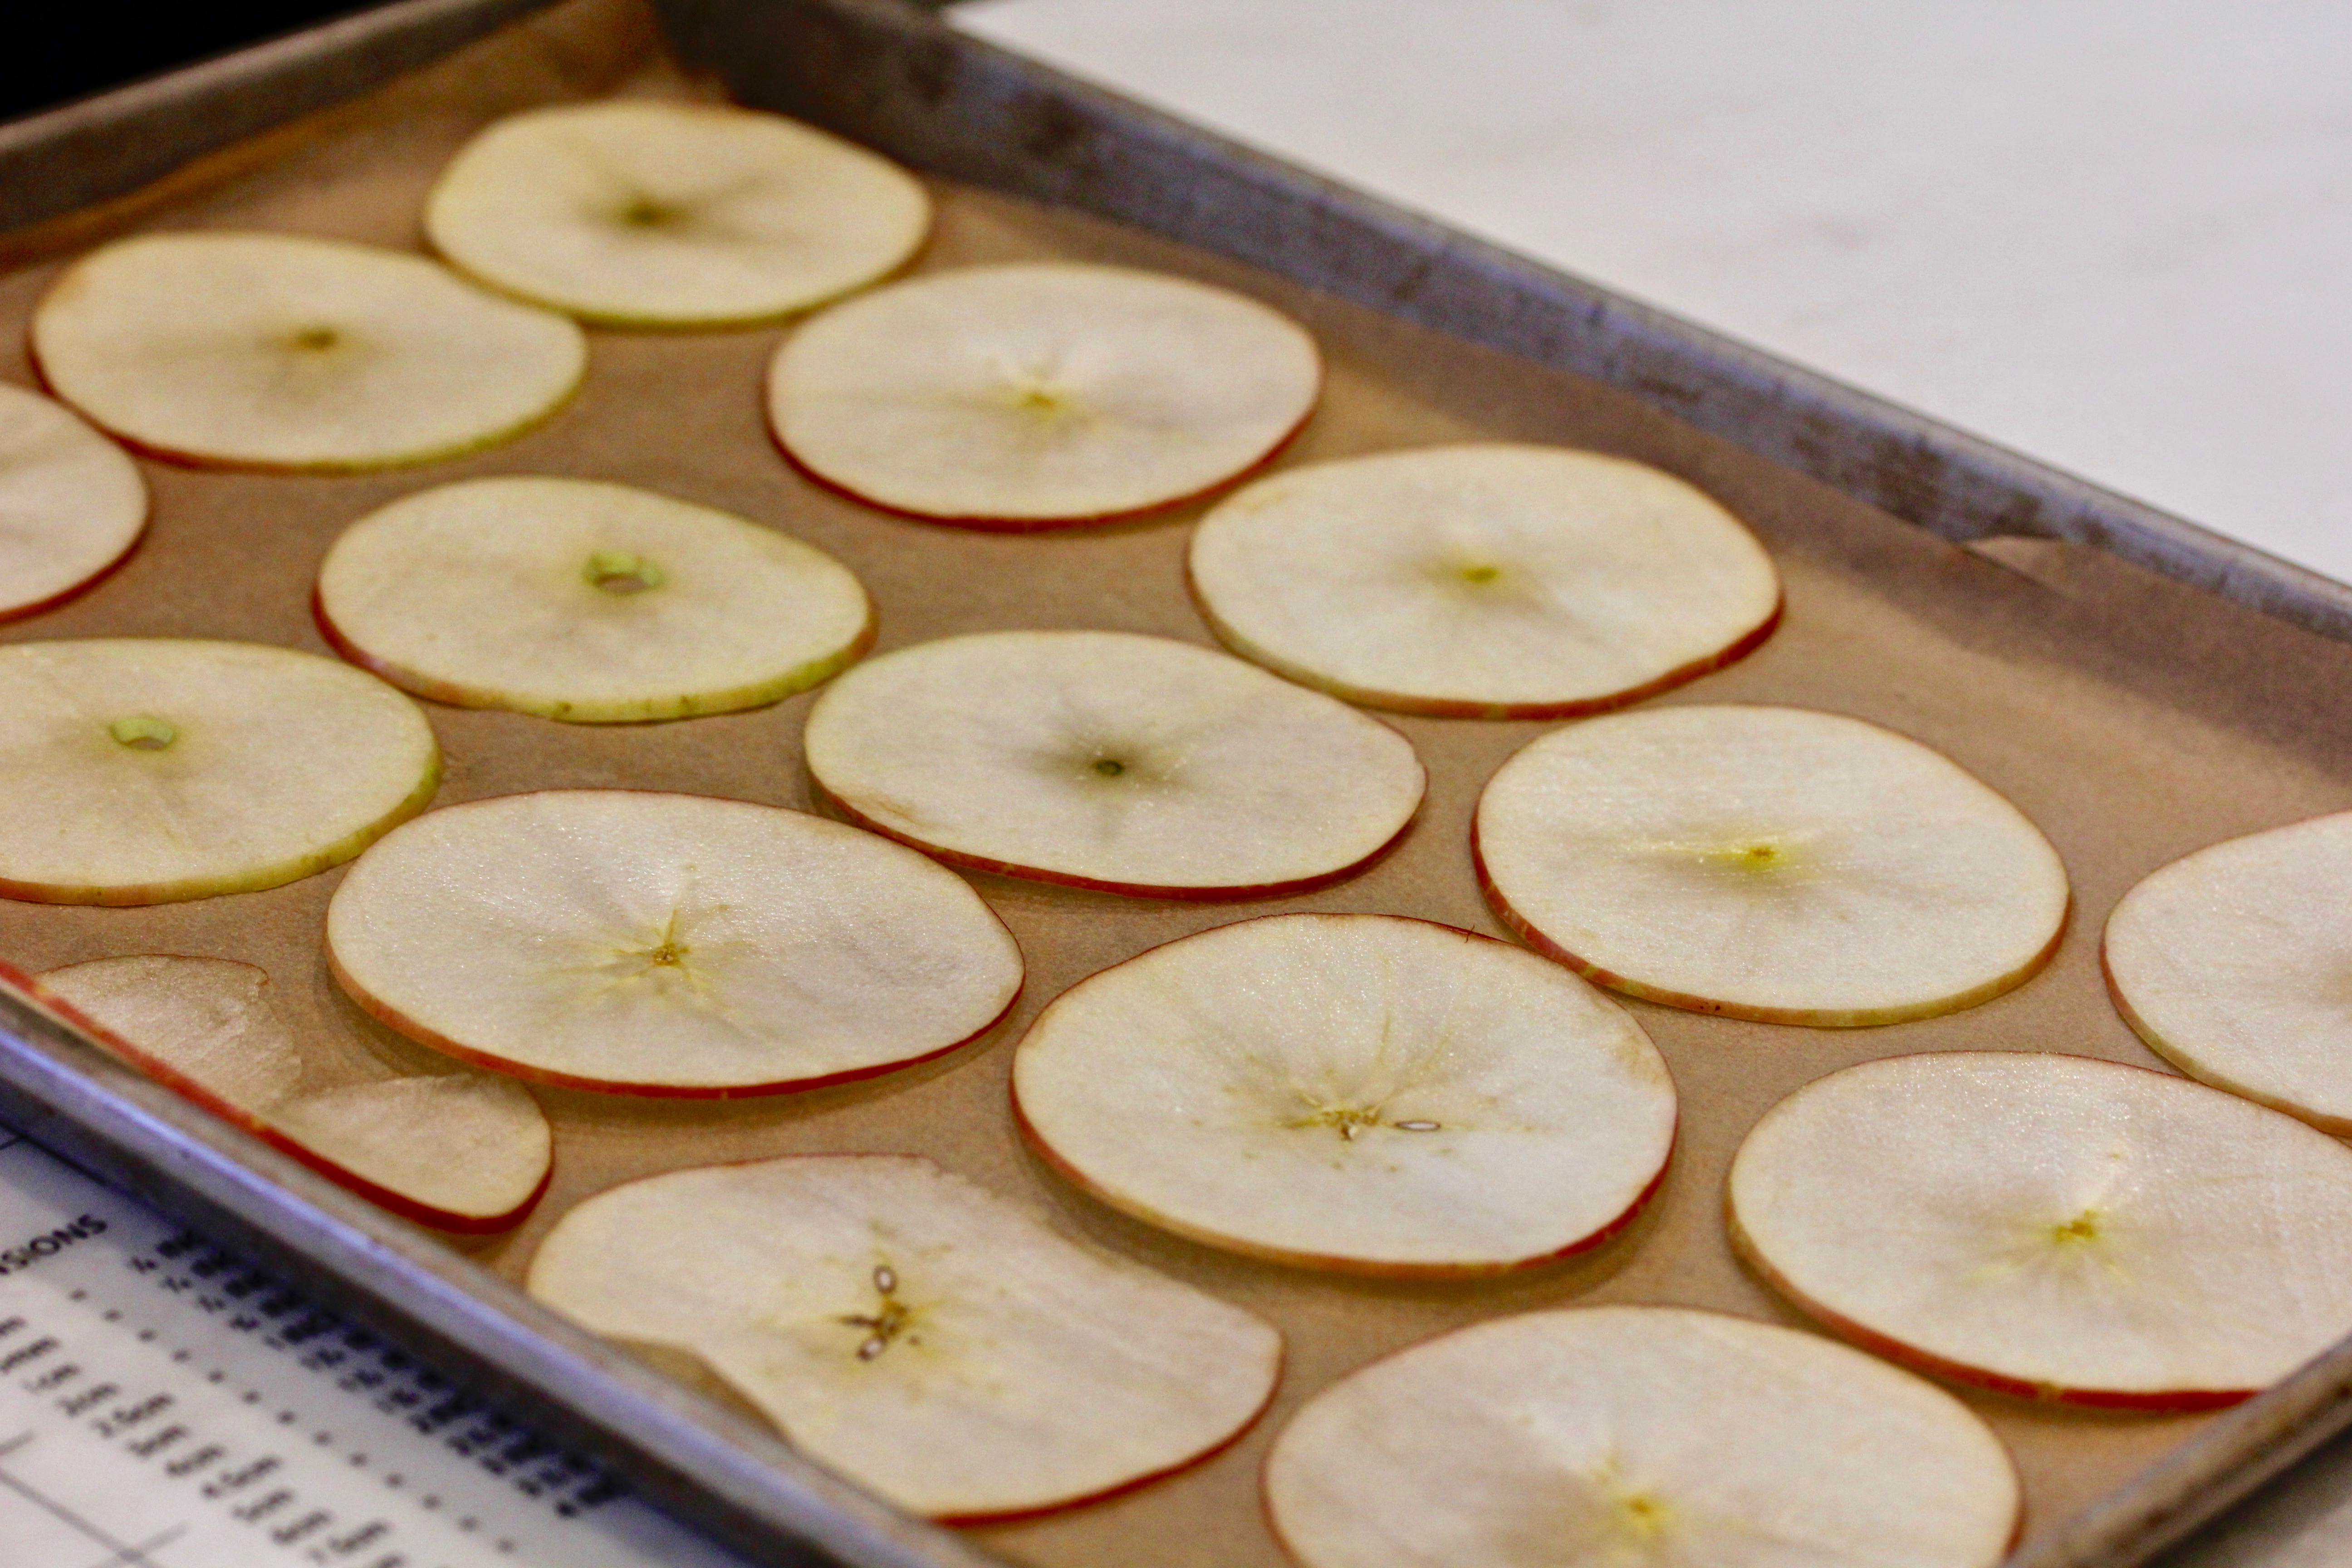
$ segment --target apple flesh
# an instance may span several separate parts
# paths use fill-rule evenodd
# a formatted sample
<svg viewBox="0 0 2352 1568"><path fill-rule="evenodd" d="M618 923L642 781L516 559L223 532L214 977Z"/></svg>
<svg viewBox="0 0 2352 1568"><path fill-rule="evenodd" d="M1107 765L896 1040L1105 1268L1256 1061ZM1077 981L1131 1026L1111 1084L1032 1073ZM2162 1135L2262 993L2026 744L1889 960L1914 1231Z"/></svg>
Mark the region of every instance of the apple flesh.
<svg viewBox="0 0 2352 1568"><path fill-rule="evenodd" d="M1260 1319L1128 1262L1063 1239L1022 1212L925 1159L899 1154L793 1157L661 1174L609 1190L564 1214L531 1259L527 1289L540 1300L606 1337L694 1356L774 1423L801 1451L912 1512L960 1522L1034 1512L1078 1503L1184 1466L1234 1439L1266 1405L1280 1373L1281 1336Z"/></svg>
<svg viewBox="0 0 2352 1568"><path fill-rule="evenodd" d="M750 803L651 791L547 791L478 801L431 813L388 837L350 869L330 903L326 939L334 975L361 1007L398 1032L476 1065L550 1084L640 1095L712 1099L773 1093L871 1076L950 1050L990 1027L1012 1005L1024 975L1020 952L1008 931L962 879L915 852L835 821Z"/></svg>
<svg viewBox="0 0 2352 1568"><path fill-rule="evenodd" d="M1124 894L1200 899L1267 895L1328 884L1358 871L1400 837L1418 808L1426 778L1409 742L1392 729L1328 697L1304 690L1224 654L1161 637L1090 631L1009 631L942 638L870 659L828 686L811 710L804 731L805 758L817 783L850 818L961 866Z"/></svg>
<svg viewBox="0 0 2352 1568"><path fill-rule="evenodd" d="M499 443L541 421L571 397L587 371L585 337L570 319L484 292L425 258L344 242L278 234L210 232L142 236L105 245L70 267L37 305L29 336L36 366L51 390L108 431L145 451L201 465L278 471L355 471L443 459Z"/></svg>
<svg viewBox="0 0 2352 1568"><path fill-rule="evenodd" d="M2103 957L2112 995L2122 1016L2153 1049L2195 1079L2301 1118L2332 1134L2352 1135L2352 1020L2344 1008L2347 948L2336 918L2352 887L2352 814L2336 814L2212 845L2149 874L2117 903L2105 927Z"/></svg>
<svg viewBox="0 0 2352 1568"><path fill-rule="evenodd" d="M898 283L835 307L799 327L776 353L767 384L771 423L786 454L823 481L882 508L971 526L1020 531L1078 524L1161 507L1212 490L1265 460L1304 423L1320 393L1321 362L1311 336L1285 316L1244 296L1178 278L1097 265L1028 264L958 269Z"/></svg>
<svg viewBox="0 0 2352 1568"><path fill-rule="evenodd" d="M421 696L469 708L502 708L575 722L629 722L735 710L771 703L827 679L854 660L874 636L873 605L856 576L824 552L743 519L631 487L560 478L509 477L463 481L410 495L362 519L338 538L320 568L314 606L323 635L347 658Z"/></svg>
<svg viewBox="0 0 2352 1568"><path fill-rule="evenodd" d="M1304 1568L1990 1568L2006 1554L2020 1516L2020 1486L2009 1456L1985 1423L1952 1396L1900 1369L1803 1331L1675 1307L1617 1306L1535 1312L1474 1324L1370 1363L1315 1395L1276 1439L1263 1482L1270 1521L1282 1543Z"/></svg>
<svg viewBox="0 0 2352 1568"><path fill-rule="evenodd" d="M1781 590L1769 557L1739 521L1696 489L1652 467L1602 454L1535 446L1480 444L1392 452L1296 468L1257 481L1218 505L1193 532L1189 577L1205 619L1228 647L1288 678L1366 705L1444 717L1566 718L1624 705L1732 663L1761 644L1780 616Z"/></svg>
<svg viewBox="0 0 2352 1568"><path fill-rule="evenodd" d="M2233 1403L2267 1387L2352 1331L2352 1151L2286 1115L2169 1075L2085 1058L1956 1051L1878 1059L1819 1079L1780 1101L1749 1132L1732 1166L1728 1200L1735 1242L1759 1272L1799 1306L1864 1345L1937 1373L2022 1396L2119 1408L2193 1409Z"/></svg>
<svg viewBox="0 0 2352 1568"><path fill-rule="evenodd" d="M459 268L507 292L607 326L667 328L751 325L804 310L887 275L915 253L930 225L930 202L919 181L893 163L856 145L778 115L702 103L622 100L540 108L499 120L459 151L426 199L424 226L436 248Z"/></svg>
<svg viewBox="0 0 2352 1568"><path fill-rule="evenodd" d="M1151 950L1078 984L1042 1012L1018 1047L1013 1069L1016 1116L1046 1161L1090 1194L1135 1216L1200 1241L1276 1261L1381 1276L1444 1277L1502 1273L1597 1246L1629 1221L1662 1179L1675 1133L1676 1097L1664 1061L1631 1016L1576 977L1523 949L1428 921L1373 915L1292 914L1222 926Z"/></svg>
<svg viewBox="0 0 2352 1568"><path fill-rule="evenodd" d="M2071 901L2065 868L2044 836L2008 801L1937 752L1895 732L1849 717L1791 708L1690 705L1601 717L1549 733L1517 752L1486 785L1475 816L1473 855L1497 913L1531 945L1602 985L1667 1005L1768 1022L1829 1026L1883 1025L1972 1007L2021 984L2046 964L2063 933Z"/></svg>
<svg viewBox="0 0 2352 1568"><path fill-rule="evenodd" d="M120 563L136 545L149 515L147 490L134 465L121 450L60 405L30 392L0 384L0 621L38 614L81 591Z"/></svg>
<svg viewBox="0 0 2352 1568"><path fill-rule="evenodd" d="M343 862L428 803L439 780L439 752L430 726L414 702L376 678L329 658L261 645L162 638L30 642L0 648L0 896L55 903L148 904L276 887Z"/></svg>
<svg viewBox="0 0 2352 1568"><path fill-rule="evenodd" d="M461 1232L492 1232L519 1224L544 1190L551 1170L551 1132L530 1093L509 1081L468 1071L397 1077L389 1070L356 1080L310 1053L270 1004L268 976L256 966L225 960L173 955L139 955L92 961L47 971L36 981L43 997L70 1008L106 1048L192 1100L365 1197L419 1223Z"/></svg>

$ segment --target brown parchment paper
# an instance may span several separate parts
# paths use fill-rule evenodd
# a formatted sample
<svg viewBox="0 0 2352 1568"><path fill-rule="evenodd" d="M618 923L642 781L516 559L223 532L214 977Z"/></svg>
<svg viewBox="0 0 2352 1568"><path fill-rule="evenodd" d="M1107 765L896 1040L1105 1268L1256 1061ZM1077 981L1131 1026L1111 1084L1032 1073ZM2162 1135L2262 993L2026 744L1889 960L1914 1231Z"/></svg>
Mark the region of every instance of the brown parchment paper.
<svg viewBox="0 0 2352 1568"><path fill-rule="evenodd" d="M2056 1049L2159 1067L2113 1013L2098 979L2097 932L2115 900L2147 870L2207 842L2352 805L2351 651L2085 551L2016 539L1961 551L1615 392L1434 336L1150 237L945 186L923 270L1020 257L1104 258L1204 278L1264 298L1309 324L1329 355L1328 394L1283 464L1471 437L1553 441L1624 454L1682 474L1735 508L1770 545L1788 584L1786 624L1753 658L1662 700L1808 704L1878 721L1938 747L2014 799L2056 842L2074 879L2074 920L2054 963L2023 989L1960 1016L1859 1032L1769 1027L1628 1004L1669 1059L1682 1095L1682 1141L1666 1184L1640 1224L1595 1257L1504 1281L1445 1286L1353 1281L1248 1262L1160 1234L1076 1196L1023 1151L1006 1110L1011 1048L1035 1011L1073 982L1160 941L1246 916L1295 908L1418 915L1502 935L1473 885L1466 830L1483 781L1545 725L1400 718L1431 772L1428 802L1402 849L1357 879L1302 900L1208 905L1126 900L982 877L975 882L1016 933L1029 963L1024 997L1003 1026L943 1061L853 1087L758 1101L696 1104L537 1090L557 1131L554 1185L529 1224L476 1254L516 1278L548 1225L585 1194L663 1169L793 1152L919 1151L1078 1236L1267 1316L1287 1335L1288 1368L1276 1405L1245 1438L1197 1469L1108 1502L977 1533L1018 1563L1251 1567L1280 1562L1258 1512L1255 1475L1268 1441L1305 1397L1377 1354L1483 1316L1566 1303L1680 1302L1786 1323L1801 1321L1734 1263L1719 1216L1725 1167L1745 1130L1780 1096L1832 1069L1875 1056L1959 1047ZM1108 627L1209 641L1183 591L1180 565L1196 506L1144 522L1036 538L963 532L868 510L800 479L769 443L758 393L778 332L595 334L585 393L542 429L475 458L370 478L237 477L146 463L155 521L137 556L89 595L0 637L163 635L247 638L324 652L306 607L315 565L342 527L394 497L470 475L536 471L625 480L741 512L824 547L857 571L879 603L881 648L986 627ZM233 160L116 222L142 227L255 226L417 247L420 198L439 164L480 123L526 104L604 91L696 92L658 59L647 19L624 0L576 0L364 100L272 138L272 158ZM538 787L635 785L810 806L798 745L807 696L762 711L645 727L592 728L427 705L449 762L440 804ZM430 1063L357 1015L325 973L319 936L334 872L268 892L133 910L0 905L0 955L32 970L108 954L169 951L242 958L269 970L288 1015L346 1062ZM2029 1534L2118 1485L2199 1428L2201 1418L2101 1415L1966 1394L2010 1445L2026 1482ZM22 328L56 261L0 277L0 377L29 384Z"/></svg>

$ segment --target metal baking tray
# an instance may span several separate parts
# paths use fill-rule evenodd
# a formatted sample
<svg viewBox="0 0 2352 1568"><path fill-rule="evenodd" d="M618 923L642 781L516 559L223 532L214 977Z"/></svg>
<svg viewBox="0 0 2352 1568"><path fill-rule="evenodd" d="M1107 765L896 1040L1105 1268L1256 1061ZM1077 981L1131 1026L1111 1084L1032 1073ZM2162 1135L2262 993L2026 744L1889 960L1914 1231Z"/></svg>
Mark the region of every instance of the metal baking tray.
<svg viewBox="0 0 2352 1568"><path fill-rule="evenodd" d="M1480 242L962 35L908 0L654 0L673 47L688 65L717 73L740 100L826 125L922 170L1132 225L1444 332L1600 382L1948 540L2039 539L2088 546L2335 640L2352 642L2352 590L1588 283ZM956 1533L908 1520L801 1459L767 1430L663 1378L550 1314L472 1262L92 1051L68 1026L0 992L0 1118L277 1271L426 1360L469 1392L601 1460L647 1497L759 1563L943 1568L997 1561ZM348 97L535 7L543 0L410 0L0 129L0 252L16 234L131 194L239 138ZM2352 1420L2352 1341L2225 1415L2121 1491L2037 1536L2011 1568L2124 1568L2184 1534Z"/></svg>

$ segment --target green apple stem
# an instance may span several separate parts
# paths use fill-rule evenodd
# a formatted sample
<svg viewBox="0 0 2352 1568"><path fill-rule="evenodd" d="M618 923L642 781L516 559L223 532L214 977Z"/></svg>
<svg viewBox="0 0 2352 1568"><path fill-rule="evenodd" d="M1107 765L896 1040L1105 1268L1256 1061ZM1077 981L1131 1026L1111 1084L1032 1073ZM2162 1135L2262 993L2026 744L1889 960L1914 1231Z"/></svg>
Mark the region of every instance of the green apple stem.
<svg viewBox="0 0 2352 1568"><path fill-rule="evenodd" d="M661 586L667 576L656 564L635 553L619 551L600 551L593 553L583 574L587 582L607 593L632 594Z"/></svg>
<svg viewBox="0 0 2352 1568"><path fill-rule="evenodd" d="M176 741L178 732L175 726L164 720L152 716L130 716L115 720L108 726L108 732L116 742L129 748L145 751L159 751L168 748Z"/></svg>

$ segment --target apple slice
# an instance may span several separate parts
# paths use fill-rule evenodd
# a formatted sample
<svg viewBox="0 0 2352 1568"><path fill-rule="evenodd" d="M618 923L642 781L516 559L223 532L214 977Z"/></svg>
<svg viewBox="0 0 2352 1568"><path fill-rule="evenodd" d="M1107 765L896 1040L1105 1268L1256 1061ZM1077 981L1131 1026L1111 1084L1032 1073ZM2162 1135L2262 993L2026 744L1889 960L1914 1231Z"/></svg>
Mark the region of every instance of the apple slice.
<svg viewBox="0 0 2352 1568"><path fill-rule="evenodd" d="M458 152L427 198L423 222L433 245L457 267L502 290L605 325L664 328L748 325L805 310L893 271L919 247L930 223L930 202L919 181L885 158L782 116L702 103L625 100L539 108L496 121Z"/></svg>
<svg viewBox="0 0 2352 1568"><path fill-rule="evenodd" d="M1023 962L1011 933L961 879L914 852L855 828L797 812L731 800L635 790L544 791L478 801L433 813L386 837L348 872L329 905L326 936L334 975L364 1009L403 1035L478 1065L550 1084L652 1096L719 1098L773 1093L871 1076L949 1051L987 1029L1007 1010L1022 984Z"/></svg>
<svg viewBox="0 0 2352 1568"><path fill-rule="evenodd" d="M1013 1058L1015 1114L1045 1159L1078 1185L1115 1207L1195 1240L1278 1261L1373 1275L1437 1277L1490 1274L1548 1261L1599 1244L1629 1221L1662 1179L1675 1137L1677 1100L1666 1066L1638 1025L1619 1006L1558 966L1519 948L1433 922L1374 915L1307 913L1267 917L1217 928L1156 948L1079 983L1037 1016Z"/></svg>
<svg viewBox="0 0 2352 1568"><path fill-rule="evenodd" d="M803 732L806 761L817 783L854 820L961 866L1116 893L1204 899L1292 892L1338 880L1360 869L1401 836L1418 808L1426 779L1409 741L1379 721L1223 654L1168 638L1093 631L1013 631L968 635L923 643L865 663L827 688L812 709Z"/></svg>
<svg viewBox="0 0 2352 1568"><path fill-rule="evenodd" d="M1766 1022L1830 1026L1882 1025L1971 1007L2021 984L2046 963L2063 933L2071 900L2064 868L2048 841L2011 804L1940 754L1899 734L1853 718L1788 707L1684 706L1600 718L1546 734L1513 756L1486 785L1475 819L1474 847L1483 882L1500 916L1534 947L1600 984L1661 1004Z"/></svg>
<svg viewBox="0 0 2352 1568"><path fill-rule="evenodd" d="M387 1069L361 1080L322 1086L311 1081L335 1068L306 1062L305 1048L270 1005L268 976L256 966L225 960L172 955L141 955L92 961L49 971L37 978L40 990L96 1026L96 1037L118 1056L213 1111L371 1200L423 1224L465 1232L491 1232L518 1224L544 1190L551 1173L551 1137L548 1122L528 1091L509 1081L464 1070L398 1077Z"/></svg>
<svg viewBox="0 0 2352 1568"><path fill-rule="evenodd" d="M52 903L148 904L276 887L341 863L428 803L439 781L440 755L430 726L414 702L374 677L320 656L252 644L160 638L25 642L0 649L0 896Z"/></svg>
<svg viewBox="0 0 2352 1568"><path fill-rule="evenodd" d="M29 392L0 384L0 620L14 620L49 608L95 582L125 558L142 536L148 515L147 491L135 466L121 451L60 405Z"/></svg>
<svg viewBox="0 0 2352 1568"><path fill-rule="evenodd" d="M2114 909L2105 929L2103 957L2112 995L2124 1018L2151 1047L2193 1078L2301 1118L2333 1134L2352 1135L2352 1016L2346 1013L2347 955L2337 917L2352 887L2352 814L2336 814L2216 844L2165 866L2131 889Z"/></svg>
<svg viewBox="0 0 2352 1568"><path fill-rule="evenodd" d="M215 232L155 235L117 241L89 254L66 272L37 304L31 324L31 350L48 387L106 429L146 451L202 465L286 471L357 471L447 458L508 439L549 416L576 391L587 369L586 340L570 319L481 291L426 258L356 244L279 234Z"/></svg>
<svg viewBox="0 0 2352 1568"><path fill-rule="evenodd" d="M466 480L410 495L361 520L338 538L320 568L314 607L324 636L343 656L416 694L468 708L505 708L576 722L640 721L740 710L773 702L826 679L851 662L873 638L873 606L856 577L824 552L739 517L623 485L557 478L509 477Z"/></svg>
<svg viewBox="0 0 2352 1568"><path fill-rule="evenodd" d="M1276 1438L1264 1471L1268 1516L1281 1542L1305 1568L1990 1568L2004 1556L2020 1519L2020 1482L2004 1447L1981 1419L1951 1395L1912 1375L1804 1331L1675 1307L1614 1306L1539 1311L1487 1321L1437 1337L1361 1368L1309 1400Z"/></svg>
<svg viewBox="0 0 2352 1568"><path fill-rule="evenodd" d="M1280 1374L1281 1336L1259 1318L1125 1261L1069 1242L966 1180L915 1155L795 1156L661 1174L609 1190L566 1213L541 1245L527 1277L530 1293L603 1335L692 1354L772 1420L803 1452L913 1512L959 1521L1042 1511L1116 1491L1189 1464L1235 1437L1264 1408Z"/></svg>
<svg viewBox="0 0 2352 1568"><path fill-rule="evenodd" d="M1030 264L960 269L899 283L832 309L799 328L778 351L768 379L771 422L785 452L821 479L879 507L977 527L1025 530L1088 522L1175 503L1222 485L1269 457L1307 419L1320 390L1320 359L1311 336L1283 314L1232 292L1173 277L1101 266Z"/></svg>
<svg viewBox="0 0 2352 1568"><path fill-rule="evenodd" d="M2169 1075L2095 1059L2020 1053L1954 1052L1876 1059L1814 1081L1780 1101L1752 1130L1735 1158L1728 1187L1733 1239L1756 1268L1800 1306L1865 1346L1944 1375L2023 1396L2127 1408L2187 1409L2230 1404L2268 1386L2352 1331L2352 1151L2285 1115Z"/></svg>
<svg viewBox="0 0 2352 1568"><path fill-rule="evenodd" d="M1769 556L1736 518L1690 484L1639 462L1565 448L1487 443L1388 453L1294 468L1258 481L1219 505L1194 531L1189 576L1206 621L1229 647L1294 679L1369 705L1446 717L1560 718L1624 705L1733 662L1757 647L1778 623L1782 595Z"/></svg>

